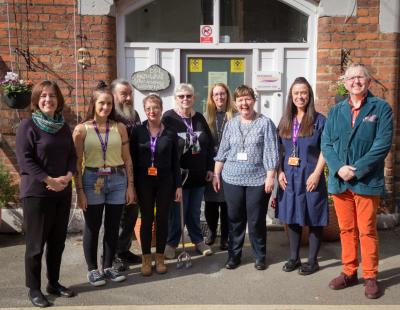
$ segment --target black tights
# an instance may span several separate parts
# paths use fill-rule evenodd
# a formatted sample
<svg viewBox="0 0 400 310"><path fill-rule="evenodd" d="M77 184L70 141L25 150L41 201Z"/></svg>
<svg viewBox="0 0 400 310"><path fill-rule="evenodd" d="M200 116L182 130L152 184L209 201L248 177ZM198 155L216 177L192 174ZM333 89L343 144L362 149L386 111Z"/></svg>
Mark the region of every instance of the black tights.
<svg viewBox="0 0 400 310"><path fill-rule="evenodd" d="M229 231L228 226L228 222L227 207L226 202L213 202L205 201L205 217L209 228L211 233L216 236L216 233L218 225L218 220L220 217L221 231L221 240L227 240Z"/></svg>
<svg viewBox="0 0 400 310"><path fill-rule="evenodd" d="M308 262L313 265L316 262L322 239L323 227L321 226L309 226L309 249ZM297 224L288 224L288 230L290 246L290 259L297 260L299 257L299 253L301 241L302 229L303 227Z"/></svg>
<svg viewBox="0 0 400 310"><path fill-rule="evenodd" d="M119 226L123 205L117 205L101 204L99 205L88 205L87 210L83 212L85 220L85 227L83 237L83 248L86 261L89 271L98 269L97 258L98 238L101 225L102 225L103 211L105 208L104 226L103 249L103 269L111 267L117 246Z"/></svg>

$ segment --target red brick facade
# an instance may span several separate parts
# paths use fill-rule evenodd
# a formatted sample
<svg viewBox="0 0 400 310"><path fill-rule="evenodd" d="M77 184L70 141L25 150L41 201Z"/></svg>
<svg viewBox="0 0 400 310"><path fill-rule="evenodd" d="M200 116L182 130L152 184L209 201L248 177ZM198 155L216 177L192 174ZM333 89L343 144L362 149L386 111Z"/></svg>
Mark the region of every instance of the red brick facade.
<svg viewBox="0 0 400 310"><path fill-rule="evenodd" d="M14 63L14 71L20 73L22 79L29 78L35 82L45 79L57 80L64 93L67 102L66 113L71 125L75 125L77 109L81 116L88 102L90 91L99 79L110 81L116 76L116 37L115 18L108 16L79 16L75 0L34 0L29 2L28 14L25 0L6 0L0 7L0 77L11 69L11 59ZM369 66L376 81L372 86L373 93L386 99L393 108L395 115L395 134L392 150L387 158L385 171L387 192L386 202L391 206L400 198L400 192L395 190L400 187L400 149L396 149L396 145L400 143L400 132L397 125L397 103L400 98L399 78L400 60L400 33L382 34L379 29L379 0L357 0L358 8L356 17L320 17L318 21L317 70L317 83L316 88L317 108L325 114L334 103L335 82L340 74L341 49L350 49L350 59L354 62L362 62ZM19 117L24 117L29 114L28 109L19 114L2 104L0 108L0 132L2 136L0 154L0 161L6 164L9 169L15 173L16 164L14 155L15 143L15 127L19 121ZM76 73L75 41L78 47L85 46L91 54L91 66L84 71L78 66L78 77ZM8 44L8 31L10 27L12 52L17 48L21 53L10 56ZM27 52L29 45L30 64L34 71L27 70L28 64L22 54ZM9 26L7 15L7 1L8 6ZM76 97L79 104L77 108Z"/></svg>

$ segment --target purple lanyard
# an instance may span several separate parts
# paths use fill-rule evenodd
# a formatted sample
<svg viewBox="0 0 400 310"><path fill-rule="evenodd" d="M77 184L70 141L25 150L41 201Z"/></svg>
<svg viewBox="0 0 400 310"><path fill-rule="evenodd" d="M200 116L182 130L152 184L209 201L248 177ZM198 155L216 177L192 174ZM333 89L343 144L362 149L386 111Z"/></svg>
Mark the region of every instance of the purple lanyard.
<svg viewBox="0 0 400 310"><path fill-rule="evenodd" d="M102 149L103 154L104 166L105 168L106 160L106 154L108 142L109 132L110 128L109 127L109 121L107 120L106 122L106 126L105 141L103 141L102 137L98 128L95 120L93 120L93 125L100 142Z"/></svg>
<svg viewBox="0 0 400 310"><path fill-rule="evenodd" d="M298 122L296 117L294 117L293 122L293 133L292 137L293 145L296 145L299 131L300 127L300 123Z"/></svg>
<svg viewBox="0 0 400 310"><path fill-rule="evenodd" d="M151 157L152 167L154 167L155 154L156 150L157 139L159 138L161 132L161 128L160 131L154 137L152 136L150 130L148 129L150 137L150 145Z"/></svg>
<svg viewBox="0 0 400 310"><path fill-rule="evenodd" d="M181 118L187 129L187 131L193 139L193 143L196 143L197 141L197 136L193 129L193 126L192 117L188 118L183 117L179 112L179 115ZM190 119L190 123L186 120L189 119Z"/></svg>

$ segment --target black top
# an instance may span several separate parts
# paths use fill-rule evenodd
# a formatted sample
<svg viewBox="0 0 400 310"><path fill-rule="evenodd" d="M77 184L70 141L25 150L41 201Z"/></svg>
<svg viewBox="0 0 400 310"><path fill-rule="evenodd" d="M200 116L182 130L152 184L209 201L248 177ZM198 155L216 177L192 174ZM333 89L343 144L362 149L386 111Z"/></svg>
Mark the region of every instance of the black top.
<svg viewBox="0 0 400 310"><path fill-rule="evenodd" d="M129 136L131 136L134 129L136 127L141 125L141 122L140 117L137 111L135 109L135 119L133 120L128 119L122 116L117 114L116 119L117 122L119 122L123 123L126 127L128 135Z"/></svg>
<svg viewBox="0 0 400 310"><path fill-rule="evenodd" d="M48 176L53 177L65 176L69 171L75 174L76 168L76 154L71 132L67 124L66 124L57 132L53 134L44 131L37 127L31 119L23 119L19 125L16 136L16 154L21 177L20 190L20 198L31 197L59 197L71 194L71 182L63 191L57 192L46 189L46 184L44 181Z"/></svg>
<svg viewBox="0 0 400 310"><path fill-rule="evenodd" d="M157 169L157 176L148 176L152 178L162 178L172 174L173 176L176 187L181 187L181 177L179 164L178 147L178 138L176 132L165 126L165 127L157 141L154 159L154 165ZM147 120L143 124L133 129L130 139L130 147L135 169L135 179L140 182L140 178L147 176L148 170L151 165L150 135L147 126Z"/></svg>
<svg viewBox="0 0 400 310"><path fill-rule="evenodd" d="M205 176L207 171L213 171L214 167L213 157L214 149L214 144L212 135L207 123L203 115L197 112L195 114L192 118L186 118L187 122L192 124L193 130L196 134L198 138L198 145L189 133L186 126L181 117L173 110L169 110L164 113L162 120L165 125L177 132L179 138L178 141L178 146L180 158L180 164L181 168L189 170L189 176L183 187L187 188L203 186L206 184ZM193 147L201 149L192 153Z"/></svg>

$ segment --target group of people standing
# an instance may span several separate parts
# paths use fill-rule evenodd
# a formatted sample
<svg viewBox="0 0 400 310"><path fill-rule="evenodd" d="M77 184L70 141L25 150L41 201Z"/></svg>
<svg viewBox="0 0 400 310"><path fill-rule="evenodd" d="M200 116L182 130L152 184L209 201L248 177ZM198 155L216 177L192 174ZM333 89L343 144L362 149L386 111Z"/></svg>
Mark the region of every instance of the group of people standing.
<svg viewBox="0 0 400 310"><path fill-rule="evenodd" d="M179 84L175 90L176 107L163 113L163 100L156 94L149 94L143 100L143 107L147 120L142 123L133 106L132 89L128 82L116 79L109 88L103 83L94 90L85 120L76 126L72 134L62 115L64 100L57 83L45 81L34 86L32 97L32 117L21 122L17 134L17 155L21 176L21 196L23 204L26 238L25 272L29 298L35 306L46 307L51 305L41 291L41 260L45 243L48 282L47 293L71 298L75 293L59 283L60 266L66 236L71 200L71 183L73 175L79 204L83 211L85 222L83 248L88 270L87 279L94 286L105 285L107 280L118 282L127 279L115 265L116 260L132 263L141 262L141 275L150 276L153 271L151 248L153 222L156 230L155 272L162 274L168 271L164 260L174 258L181 235L180 203L183 203L183 218L191 240L198 252L205 256L213 254L211 247L216 241L218 221L221 227L220 250L228 250L227 269L235 269L240 265L247 224L256 270L266 270L266 215L276 176L279 183L276 204L276 216L289 227L290 254L282 269L286 272L297 270L303 276L319 271L318 257L323 229L328 223L328 195L324 173L325 159L329 169L328 190L332 193L341 230L343 273L328 284L331 289L340 289L358 283L357 271L358 265L357 248L360 240L363 275L366 280L365 295L369 298L379 298L377 280L378 253L375 212L384 189L383 174L383 161L390 148L392 132L392 112L387 102L372 96L368 89L371 78L365 66L356 63L348 68L344 77L350 97L332 108L327 119L315 110L313 90L305 78L299 77L291 85L284 114L277 128L269 118L255 111L256 97L253 89L245 85L237 87L232 96L226 84L218 83L210 87L205 116L194 110L194 90L191 84ZM129 251L139 208L141 217L140 241L143 254L141 258ZM310 226L308 263L301 263L299 255L301 234L304 226ZM209 233L204 241L200 223L200 211L203 198ZM100 265L98 261L98 239L104 213L104 239Z"/></svg>

